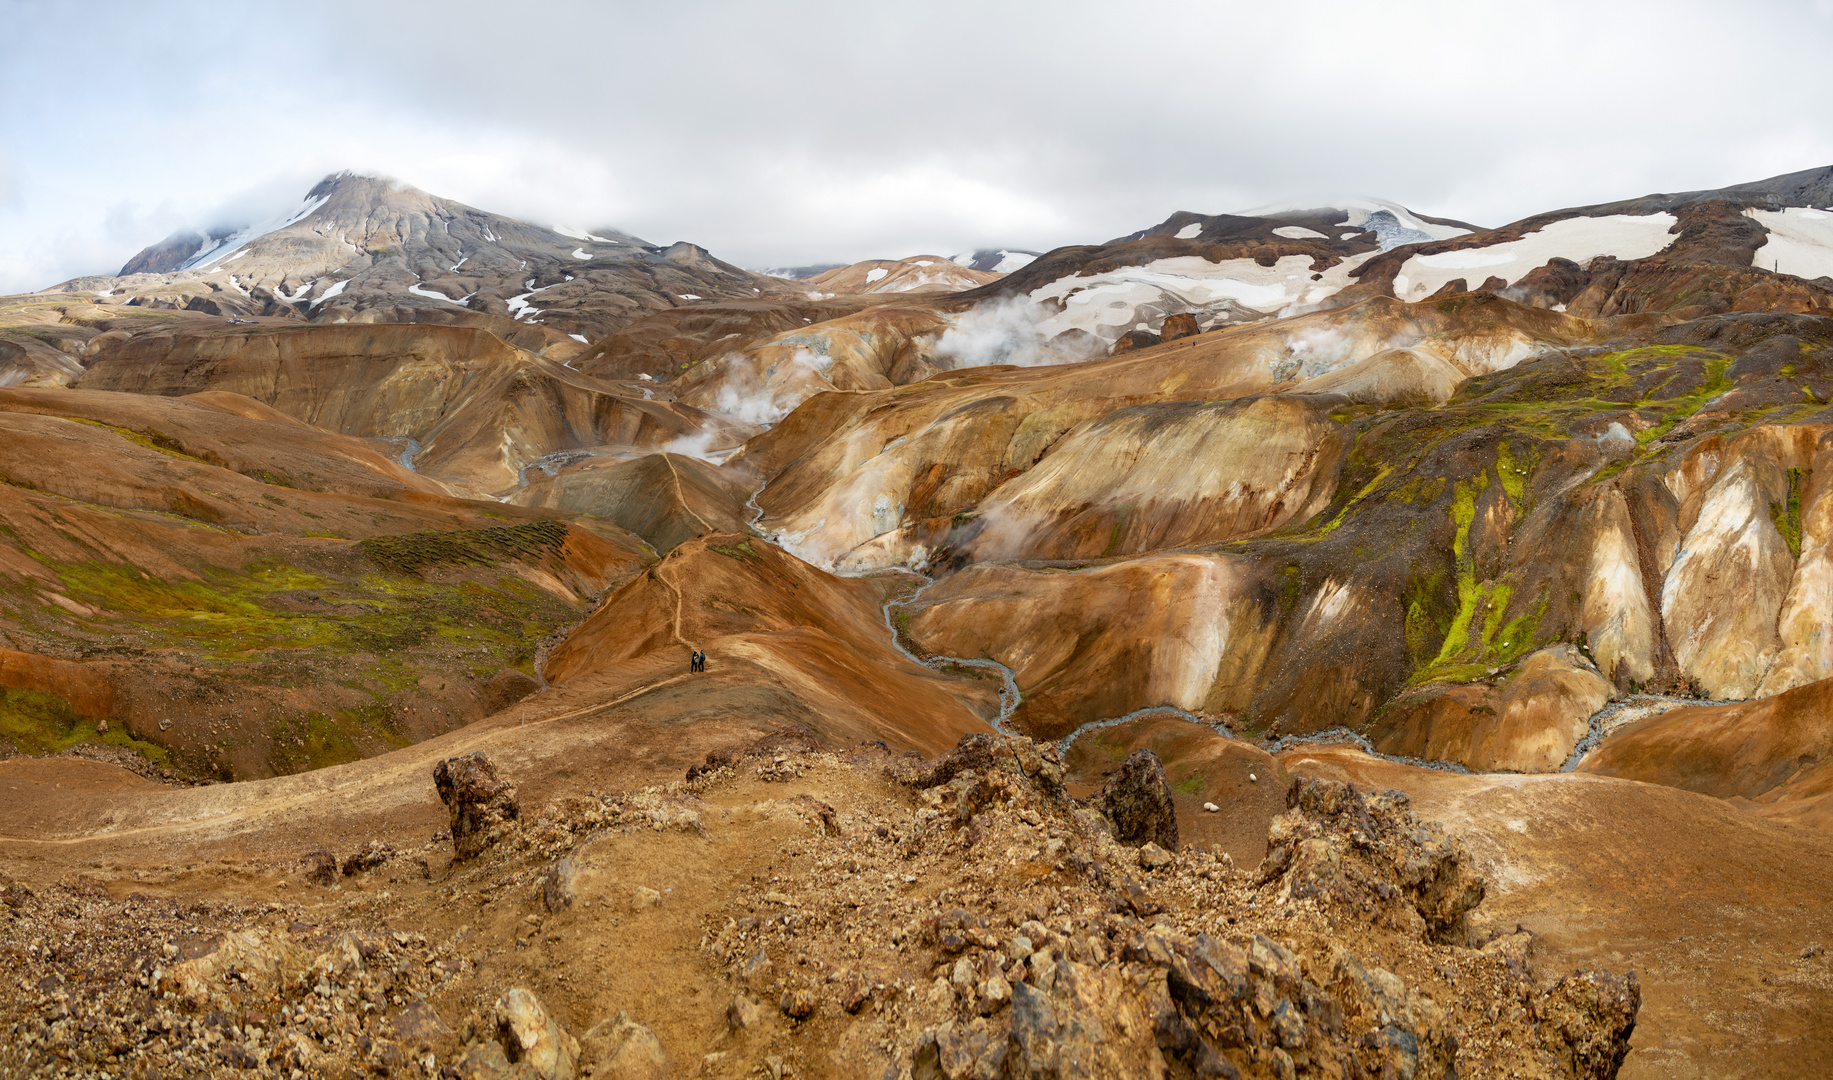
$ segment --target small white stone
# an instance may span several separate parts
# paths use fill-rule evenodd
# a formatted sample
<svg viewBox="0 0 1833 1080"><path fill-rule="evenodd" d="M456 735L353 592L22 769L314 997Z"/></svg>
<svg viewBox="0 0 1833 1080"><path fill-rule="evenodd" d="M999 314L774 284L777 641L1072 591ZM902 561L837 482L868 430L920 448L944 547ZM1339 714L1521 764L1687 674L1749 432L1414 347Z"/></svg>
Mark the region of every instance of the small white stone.
<svg viewBox="0 0 1833 1080"><path fill-rule="evenodd" d="M1204 810L1212 813L1219 812L1220 807L1212 802L1206 802L1202 805Z"/></svg>
<svg viewBox="0 0 1833 1080"><path fill-rule="evenodd" d="M1253 773L1250 773L1248 779L1252 782L1257 782L1257 775Z"/></svg>

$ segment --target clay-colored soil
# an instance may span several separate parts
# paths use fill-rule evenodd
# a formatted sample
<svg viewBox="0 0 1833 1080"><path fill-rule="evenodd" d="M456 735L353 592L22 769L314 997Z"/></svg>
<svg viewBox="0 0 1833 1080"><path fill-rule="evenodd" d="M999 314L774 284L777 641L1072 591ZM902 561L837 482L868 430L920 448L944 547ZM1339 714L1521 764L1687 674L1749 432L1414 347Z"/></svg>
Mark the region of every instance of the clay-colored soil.
<svg viewBox="0 0 1833 1080"><path fill-rule="evenodd" d="M1443 822L1469 842L1490 883L1482 918L1496 926L1521 924L1541 937L1549 964L1562 969L1601 964L1635 968L1642 982L1645 1000L1622 1076L1629 1080L1708 1077L1817 1077L1833 1072L1833 1047L1824 1036L1833 1021L1833 976L1808 947L1828 942L1826 913L1833 902L1833 840L1823 831L1772 823L1706 796L1656 786L1585 776L1464 776L1391 764L1351 751L1306 747L1280 755L1287 770L1406 791L1424 816Z"/></svg>

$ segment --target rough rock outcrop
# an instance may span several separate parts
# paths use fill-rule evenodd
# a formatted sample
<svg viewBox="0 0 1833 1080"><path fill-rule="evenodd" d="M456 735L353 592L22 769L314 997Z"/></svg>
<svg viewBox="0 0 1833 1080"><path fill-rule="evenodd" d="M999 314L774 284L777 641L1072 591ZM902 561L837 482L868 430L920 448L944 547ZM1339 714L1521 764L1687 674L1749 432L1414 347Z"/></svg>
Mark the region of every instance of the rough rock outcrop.
<svg viewBox="0 0 1833 1080"><path fill-rule="evenodd" d="M499 775L495 766L482 751L440 761L434 768L433 779L441 799L450 811L452 836L456 860L475 857L498 839L521 814L514 785Z"/></svg>
<svg viewBox="0 0 1833 1080"><path fill-rule="evenodd" d="M1467 938L1466 914L1481 902L1486 886L1471 868L1463 846L1435 823L1421 823L1411 814L1406 794L1393 790L1370 798L1342 782L1300 777L1287 791L1288 812L1275 819L1269 831L1270 849L1256 876L1262 886L1274 886L1281 900L1322 897L1434 940L1459 944Z"/></svg>
<svg viewBox="0 0 1833 1080"><path fill-rule="evenodd" d="M585 1074L597 1080L662 1080L671 1075L669 1058L653 1030L620 1011L615 1017L599 1022L580 1039L580 1062Z"/></svg>
<svg viewBox="0 0 1833 1080"><path fill-rule="evenodd" d="M1114 827L1116 839L1127 844L1156 844L1168 851L1176 851L1179 844L1178 825L1174 801L1158 756L1150 749L1140 749L1131 753L1105 783L1098 797L1098 806Z"/></svg>

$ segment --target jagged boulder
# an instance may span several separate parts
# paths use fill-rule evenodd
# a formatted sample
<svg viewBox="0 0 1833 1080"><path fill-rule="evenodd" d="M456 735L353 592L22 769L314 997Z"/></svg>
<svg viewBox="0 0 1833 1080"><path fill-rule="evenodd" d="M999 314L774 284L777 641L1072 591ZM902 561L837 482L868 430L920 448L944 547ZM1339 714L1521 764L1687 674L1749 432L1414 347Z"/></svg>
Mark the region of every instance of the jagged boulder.
<svg viewBox="0 0 1833 1080"><path fill-rule="evenodd" d="M1178 850L1179 836L1175 805L1160 759L1152 750L1142 748L1129 755L1116 772L1109 776L1098 797L1098 805L1102 813L1113 824L1116 839L1123 843L1139 845L1155 843L1167 851Z"/></svg>
<svg viewBox="0 0 1833 1080"><path fill-rule="evenodd" d="M1300 776L1287 791L1287 812L1274 819L1269 829L1269 850L1258 871L1257 884L1274 892L1280 900L1319 897L1436 941L1457 944L1468 939L1466 915L1482 901L1486 886L1472 869L1463 845L1434 822L1420 822L1411 811L1409 798L1399 790L1368 797L1346 783Z"/></svg>
<svg viewBox="0 0 1833 1080"><path fill-rule="evenodd" d="M523 988L509 990L496 1004L498 1039L510 1063L527 1066L525 1070L541 1080L573 1080L580 1051L579 1043L552 1017L534 994Z"/></svg>
<svg viewBox="0 0 1833 1080"><path fill-rule="evenodd" d="M613 1018L599 1022L580 1041L580 1061L586 1074L598 1080L661 1080L670 1075L669 1059L653 1030L620 1012Z"/></svg>
<svg viewBox="0 0 1833 1080"><path fill-rule="evenodd" d="M521 815L514 785L502 777L486 755L480 751L440 761L434 768L433 778L440 797L451 813L451 830L456 860L473 858L502 836Z"/></svg>
<svg viewBox="0 0 1833 1080"><path fill-rule="evenodd" d="M1033 791L1045 801L1057 806L1065 805L1064 767L1055 747L1026 738L975 733L964 736L950 752L932 760L906 758L888 765L885 772L896 781L926 792L947 788L953 794L939 796L956 807L963 821L985 807L1016 771Z"/></svg>
<svg viewBox="0 0 1833 1080"><path fill-rule="evenodd" d="M1564 978L1534 998L1531 1007L1539 1026L1542 1045L1570 1075L1581 1080L1613 1080L1627 1054L1640 1004L1640 982L1633 971L1621 977L1601 971L1580 971Z"/></svg>

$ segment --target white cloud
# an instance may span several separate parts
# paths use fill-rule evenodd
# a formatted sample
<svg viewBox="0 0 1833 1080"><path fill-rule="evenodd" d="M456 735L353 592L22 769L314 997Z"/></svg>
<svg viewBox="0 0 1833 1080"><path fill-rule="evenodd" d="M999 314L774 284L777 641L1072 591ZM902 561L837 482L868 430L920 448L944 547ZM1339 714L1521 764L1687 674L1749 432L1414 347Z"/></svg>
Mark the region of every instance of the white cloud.
<svg viewBox="0 0 1833 1080"><path fill-rule="evenodd" d="M263 211L294 201L317 176L344 167L382 171L448 197L531 220L620 226L659 243L690 238L735 263L777 265L993 247L1102 242L1186 209L1208 212L1351 193L1386 195L1425 213L1496 224L1556 207L1739 182L1833 162L1833 123L1818 108L1818 73L1833 41L1828 6L1549 2L1534 8L1445 3L1020 3L656 5L555 0L539 12L540 54L523 53L492 32L501 8L479 2L375 4L326 0L309 20L247 6L14 5L0 41L0 151L11 164L13 199L0 198L0 291L39 286L79 273L111 270L177 220L198 222L271 193ZM380 62L359 40L409 43ZM1723 49L1725 40L1761 40L1761 48ZM1280 47L1222 48L1226 42L1280 43Z"/></svg>

